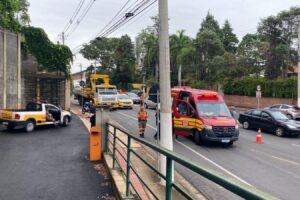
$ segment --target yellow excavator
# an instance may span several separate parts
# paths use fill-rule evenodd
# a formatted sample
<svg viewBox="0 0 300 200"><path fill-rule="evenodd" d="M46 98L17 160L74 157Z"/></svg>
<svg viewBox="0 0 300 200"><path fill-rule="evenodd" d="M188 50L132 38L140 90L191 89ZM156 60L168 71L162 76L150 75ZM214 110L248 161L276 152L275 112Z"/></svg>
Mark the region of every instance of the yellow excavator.
<svg viewBox="0 0 300 200"><path fill-rule="evenodd" d="M91 74L89 77L89 85L82 84L80 88L75 89L74 92L75 98L77 98L79 102L80 106L81 105L88 101L92 101L94 106L97 107L109 107L113 109L118 108L117 91L117 89L115 85L110 85L109 80L110 82L110 79L108 75L102 74Z"/></svg>

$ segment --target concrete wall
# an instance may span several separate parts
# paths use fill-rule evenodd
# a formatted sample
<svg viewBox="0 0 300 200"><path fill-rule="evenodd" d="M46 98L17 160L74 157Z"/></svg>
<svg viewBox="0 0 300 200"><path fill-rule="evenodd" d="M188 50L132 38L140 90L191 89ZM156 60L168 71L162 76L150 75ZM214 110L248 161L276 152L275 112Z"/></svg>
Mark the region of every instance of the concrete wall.
<svg viewBox="0 0 300 200"><path fill-rule="evenodd" d="M21 75L20 77L21 69L21 65L20 61L21 55L20 47L21 43L21 38L20 34L17 34L6 31L0 30L0 108L21 108L21 91L20 87L21 83Z"/></svg>
<svg viewBox="0 0 300 200"><path fill-rule="evenodd" d="M23 99L22 104L24 106L34 98L47 100L48 102L58 106L60 106L64 109L69 110L70 108L70 81L65 78L63 73L59 72L48 72L40 68L35 58L29 55L27 59L23 58L22 61L22 95Z"/></svg>
<svg viewBox="0 0 300 200"><path fill-rule="evenodd" d="M257 108L258 104L258 101L256 97L247 96L229 95L224 95L224 98L228 106L232 106L246 108ZM270 106L274 104L288 104L295 105L297 104L297 100L296 99L278 98L270 98L262 97L260 100L260 108Z"/></svg>

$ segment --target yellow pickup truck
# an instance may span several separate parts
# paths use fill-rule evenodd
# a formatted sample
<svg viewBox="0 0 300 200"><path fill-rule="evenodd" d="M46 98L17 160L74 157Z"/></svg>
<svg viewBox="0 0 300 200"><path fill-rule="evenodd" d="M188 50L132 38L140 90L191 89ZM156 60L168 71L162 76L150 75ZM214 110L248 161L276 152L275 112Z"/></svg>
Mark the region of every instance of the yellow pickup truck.
<svg viewBox="0 0 300 200"><path fill-rule="evenodd" d="M45 103L36 102L32 102L27 104L26 109L20 110L0 110L0 124L4 125L9 130L16 128L24 128L28 132L32 132L36 126L49 125L53 124L54 125L59 125L68 126L71 121L71 116L70 112L61 109L51 104Z"/></svg>

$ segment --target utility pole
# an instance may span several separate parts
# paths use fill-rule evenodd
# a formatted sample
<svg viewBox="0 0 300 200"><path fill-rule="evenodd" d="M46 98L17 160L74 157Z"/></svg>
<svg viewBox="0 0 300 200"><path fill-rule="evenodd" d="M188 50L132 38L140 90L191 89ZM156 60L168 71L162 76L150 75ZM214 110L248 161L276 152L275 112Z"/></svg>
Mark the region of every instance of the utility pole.
<svg viewBox="0 0 300 200"><path fill-rule="evenodd" d="M65 45L65 32L62 32L62 44Z"/></svg>
<svg viewBox="0 0 300 200"><path fill-rule="evenodd" d="M178 71L178 85L181 86L182 84L182 78L181 80L182 76L182 66L180 63Z"/></svg>
<svg viewBox="0 0 300 200"><path fill-rule="evenodd" d="M297 69L298 73L298 82L297 87L298 97L298 101L297 103L299 107L300 105L300 71L299 73L300 65L300 14L298 17L298 71Z"/></svg>
<svg viewBox="0 0 300 200"><path fill-rule="evenodd" d="M170 59L169 40L169 36L168 13L168 0L159 0L159 64L160 90L159 88L160 94L160 121L161 119L160 128L161 137L160 142L161 146L172 151L173 151L172 125L171 100L170 75ZM173 171L173 166L167 165L167 163L170 164L170 162L166 160L166 157L160 154L160 172L165 175L169 178L173 178L173 174L169 177L171 175L166 173L166 169Z"/></svg>

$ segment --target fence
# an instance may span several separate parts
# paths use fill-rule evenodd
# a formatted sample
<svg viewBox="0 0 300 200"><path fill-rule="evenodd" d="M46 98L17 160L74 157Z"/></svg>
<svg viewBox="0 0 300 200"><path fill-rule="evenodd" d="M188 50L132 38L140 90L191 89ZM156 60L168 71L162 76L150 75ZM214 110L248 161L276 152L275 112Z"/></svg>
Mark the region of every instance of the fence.
<svg viewBox="0 0 300 200"><path fill-rule="evenodd" d="M130 198L130 188L132 188L137 194L140 197L130 178L130 173L133 172L148 191L152 194L155 199L159 199L155 193L151 189L131 165L131 155L133 154L165 181L165 200L172 200L172 190L174 189L178 191L181 195L187 199L193 199L193 197L184 190L181 186L176 184L172 179L173 170L173 166L174 162L175 162L183 166L204 177L221 186L241 197L247 199L278 199L266 193L260 191L253 187L246 186L236 181L230 179L213 171L200 166L193 162L183 158L178 154L161 147L145 140L137 137L132 134L128 133L121 128L116 126L109 122L106 125L105 149L107 154L111 153L113 161L112 167L115 168L118 161L116 157L117 153L119 154L124 161L126 161L126 170L123 170L126 177L126 192L123 198ZM165 175L160 172L131 148L132 140L136 141L157 152L165 156L166 158L166 171ZM125 146L127 150L125 156L120 151L117 147L117 142L118 142ZM127 143L122 140L118 135L117 137L117 131L121 131L123 133L127 136ZM113 131L109 130L113 128Z"/></svg>

